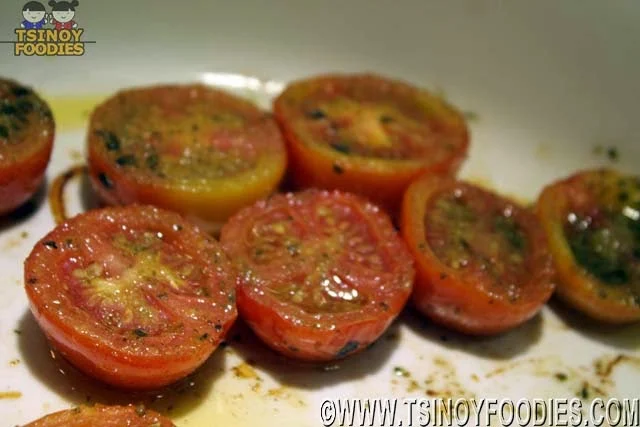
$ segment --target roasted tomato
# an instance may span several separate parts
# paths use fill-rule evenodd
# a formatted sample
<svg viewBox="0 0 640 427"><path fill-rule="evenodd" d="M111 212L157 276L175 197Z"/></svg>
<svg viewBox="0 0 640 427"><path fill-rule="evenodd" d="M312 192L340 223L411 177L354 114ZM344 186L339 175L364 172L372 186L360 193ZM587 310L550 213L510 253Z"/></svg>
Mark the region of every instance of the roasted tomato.
<svg viewBox="0 0 640 427"><path fill-rule="evenodd" d="M502 332L521 324L535 315L550 297L554 289L554 272L545 237L534 214L505 198L483 189L448 177L434 175L421 177L410 186L404 198L401 221L402 234L417 262L417 278L412 300L420 311L438 323L469 334L484 335Z"/></svg>
<svg viewBox="0 0 640 427"><path fill-rule="evenodd" d="M132 205L91 211L73 218L55 228L37 244L25 262L25 286L35 318L53 345L73 364L87 374L118 387L134 389L149 389L164 386L188 375L209 357L237 317L234 299L234 270L216 241L176 214L153 207Z"/></svg>
<svg viewBox="0 0 640 427"><path fill-rule="evenodd" d="M410 295L414 273L411 257L388 217L375 206L351 194L313 190L295 194L277 195L239 212L222 228L221 243L239 270L240 277L237 291L239 313L261 339L278 352L291 357L311 361L327 361L344 357L364 349L381 335L402 309Z"/></svg>
<svg viewBox="0 0 640 427"><path fill-rule="evenodd" d="M132 406L107 406L98 404L94 406L83 406L72 409L60 411L49 415L25 425L24 427L139 427L173 427L174 425L170 420L155 412L147 409L141 406L136 407Z"/></svg>
<svg viewBox="0 0 640 427"><path fill-rule="evenodd" d="M468 150L468 131L463 116L442 100L425 91L404 83L373 75L329 75L296 82L289 85L274 103L275 116L284 132L288 145L292 180L297 186L344 190L364 195L395 213L405 190L413 178L425 171L456 172Z"/></svg>
<svg viewBox="0 0 640 427"><path fill-rule="evenodd" d="M248 101L203 85L179 85L133 89L120 92L96 108L91 117L88 139L88 160L92 184L103 200L110 204L127 204L136 203L151 204L185 214L210 231L215 230L233 213L274 191L282 177L286 167L286 148L275 121Z"/></svg>
<svg viewBox="0 0 640 427"><path fill-rule="evenodd" d="M53 145L54 133L54 120L50 109L47 104L30 89L12 81L0 79L0 214L4 214L20 206L32 197L42 182L50 157Z"/></svg>
<svg viewBox="0 0 640 427"><path fill-rule="evenodd" d="M547 235L559 277L558 295L570 304L593 318L610 323L626 323L640 320L640 178L623 175L610 169L600 169L580 172L545 188L538 201L537 208L540 219Z"/></svg>

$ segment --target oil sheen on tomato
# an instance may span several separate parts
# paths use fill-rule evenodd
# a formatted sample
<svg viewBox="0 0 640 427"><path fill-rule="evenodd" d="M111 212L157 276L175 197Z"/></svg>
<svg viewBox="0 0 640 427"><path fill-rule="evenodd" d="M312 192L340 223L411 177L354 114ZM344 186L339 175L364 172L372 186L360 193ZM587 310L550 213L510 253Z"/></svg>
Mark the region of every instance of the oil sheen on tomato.
<svg viewBox="0 0 640 427"><path fill-rule="evenodd" d="M640 179L636 177L618 175L598 174L588 179L586 185L588 193L587 199L576 200L566 217L564 232L576 262L601 283L597 292L603 298L607 298L612 290L618 291L622 286L628 286L627 302L632 305L640 306Z"/></svg>
<svg viewBox="0 0 640 427"><path fill-rule="evenodd" d="M515 300L519 295L519 283L526 281L528 274L525 263L528 246L526 234L512 217L513 207L508 205L499 210L488 212L486 201L475 197L464 197L464 192L458 189L433 198L425 213L425 220L426 239L436 256L445 264L471 279L482 278L479 282L489 287L486 291L492 291L496 288L505 289L510 299Z"/></svg>

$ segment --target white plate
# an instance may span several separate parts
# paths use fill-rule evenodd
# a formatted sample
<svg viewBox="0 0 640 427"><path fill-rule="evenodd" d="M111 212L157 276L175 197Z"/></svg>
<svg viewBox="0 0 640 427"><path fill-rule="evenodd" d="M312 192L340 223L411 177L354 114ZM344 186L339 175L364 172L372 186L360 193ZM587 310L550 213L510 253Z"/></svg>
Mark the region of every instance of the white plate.
<svg viewBox="0 0 640 427"><path fill-rule="evenodd" d="M329 71L376 71L438 91L463 110L473 113L471 153L462 175L530 202L544 185L579 168L605 164L636 173L640 159L639 78L640 3L634 2L505 2L480 0L448 2L336 2L228 2L224 4L140 0L81 3L75 20L85 29L86 55L78 58L28 58L11 56L12 45L2 45L0 75L13 77L36 87L52 104L58 127L53 159L47 174L50 180L71 165L82 161L87 113L94 104L120 87L158 82L205 81L250 97L265 107L288 79ZM591 399L598 397L636 398L640 396L640 326L615 329L598 327L555 302L529 323L499 338L469 339L434 326L412 313L405 313L373 348L326 371L285 361L264 348L250 332L240 326L227 349L219 349L185 389L165 392L158 398L109 391L83 377L59 359L52 360L48 346L28 310L22 282L22 263L35 242L54 225L46 202L41 196L30 213L0 222L0 391L20 394L0 394L0 411L4 425L16 425L84 401L112 403L145 402L171 416L179 426L246 425L319 426L321 401L345 397L548 399L580 396L586 387L585 412ZM22 6L3 1L0 7L0 36L12 41ZM69 186L68 201L74 213L91 205L90 194L80 185ZM613 164L606 156L607 147L617 148L620 159ZM395 367L403 367L409 374L405 376Z"/></svg>

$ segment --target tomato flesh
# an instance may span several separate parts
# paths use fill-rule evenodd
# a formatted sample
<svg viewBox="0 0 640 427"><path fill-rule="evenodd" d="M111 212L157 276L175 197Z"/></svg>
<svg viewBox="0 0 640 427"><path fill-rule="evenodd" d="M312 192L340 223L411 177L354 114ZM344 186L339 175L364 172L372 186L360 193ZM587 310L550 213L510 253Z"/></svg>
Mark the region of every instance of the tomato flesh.
<svg viewBox="0 0 640 427"><path fill-rule="evenodd" d="M406 192L402 215L402 233L417 261L417 279L412 299L418 309L436 322L465 333L480 335L500 333L519 325L534 316L550 297L554 289L552 264L544 235L539 228L535 215L508 199L467 183L443 176L429 175L414 182Z"/></svg>
<svg viewBox="0 0 640 427"><path fill-rule="evenodd" d="M218 90L200 85L164 86L133 89L120 92L98 107L92 115L89 133L89 158L90 174L94 187L103 199L111 204L149 203L191 216L202 226L214 230L235 211L274 191L283 175L286 165L286 149L274 120L249 102Z"/></svg>
<svg viewBox="0 0 640 427"><path fill-rule="evenodd" d="M52 151L55 128L53 117L50 108L37 94L30 89L14 81L0 79L0 214L6 213L18 207L31 198L43 181L45 171Z"/></svg>
<svg viewBox="0 0 640 427"><path fill-rule="evenodd" d="M457 111L433 95L408 84L373 75L328 75L295 82L288 86L274 103L275 115L285 134L291 160L291 174L295 184L301 187L316 187L351 191L363 195L394 212L399 206L402 194L413 178L426 171L455 173L466 154L468 147L468 131L463 118Z"/></svg>
<svg viewBox="0 0 640 427"><path fill-rule="evenodd" d="M61 224L37 244L25 263L25 286L35 318L54 346L77 367L88 374L113 385L129 388L156 388L173 382L189 374L204 362L215 349L236 318L233 283L235 276L229 261L215 242L176 214L150 207L129 206L90 211Z"/></svg>
<svg viewBox="0 0 640 427"><path fill-rule="evenodd" d="M109 406L98 404L93 406L83 406L50 414L24 426L27 427L121 427L125 426L134 427L173 427L174 425L169 419L155 412L142 407L126 406Z"/></svg>
<svg viewBox="0 0 640 427"><path fill-rule="evenodd" d="M544 189L538 201L538 212L550 242L560 281L558 293L567 302L595 319L610 323L626 323L640 320L640 179L607 169L583 171L551 185Z"/></svg>
<svg viewBox="0 0 640 427"><path fill-rule="evenodd" d="M240 270L240 282L237 289L239 311L259 337L276 350L290 357L313 361L328 361L360 351L379 337L402 309L411 291L414 272L410 256L387 216L377 208L350 194L312 190L301 193L278 195L238 212L222 230L221 242Z"/></svg>

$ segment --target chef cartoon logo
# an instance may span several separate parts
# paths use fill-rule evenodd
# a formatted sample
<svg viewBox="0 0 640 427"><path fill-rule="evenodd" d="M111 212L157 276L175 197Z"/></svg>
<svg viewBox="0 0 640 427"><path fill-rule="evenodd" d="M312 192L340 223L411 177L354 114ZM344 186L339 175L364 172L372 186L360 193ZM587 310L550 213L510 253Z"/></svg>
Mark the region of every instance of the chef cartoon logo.
<svg viewBox="0 0 640 427"><path fill-rule="evenodd" d="M79 0L68 1L64 0L49 0L47 4L50 8L50 12L41 1L27 1L22 8L20 26L14 30L15 40L2 42L14 44L14 56L82 56L85 52L85 44L96 42L83 40L84 29L79 27L76 18L76 11L79 6Z"/></svg>

